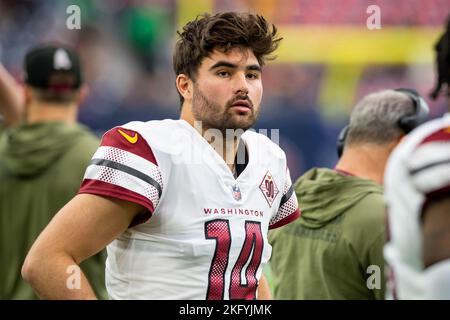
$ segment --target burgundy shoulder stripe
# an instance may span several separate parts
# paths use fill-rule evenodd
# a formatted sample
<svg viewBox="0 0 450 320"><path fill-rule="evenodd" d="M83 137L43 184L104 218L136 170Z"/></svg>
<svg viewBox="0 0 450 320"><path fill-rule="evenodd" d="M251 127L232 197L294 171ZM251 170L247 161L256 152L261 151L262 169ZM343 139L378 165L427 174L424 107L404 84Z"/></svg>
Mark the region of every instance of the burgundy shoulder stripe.
<svg viewBox="0 0 450 320"><path fill-rule="evenodd" d="M157 161L151 148L145 139L137 132L132 130L126 129L120 127L116 127L111 129L105 133L102 139L101 146L108 146L118 148L134 154L139 156L157 165Z"/></svg>
<svg viewBox="0 0 450 320"><path fill-rule="evenodd" d="M431 142L446 142L444 141L450 142L450 127L446 127L448 128L443 128L439 130L432 133L423 139L421 143L418 146Z"/></svg>
<svg viewBox="0 0 450 320"><path fill-rule="evenodd" d="M108 197L116 198L122 200L129 201L140 205L147 209L145 213L136 217L130 225L130 227L134 226L140 223L143 223L149 219L154 211L154 205L150 200L143 196L137 193L131 191L122 187L101 181L89 179L85 179L82 183L78 194L85 194L85 193Z"/></svg>
<svg viewBox="0 0 450 320"><path fill-rule="evenodd" d="M301 212L300 209L298 209L292 213L288 216L281 220L269 226L269 229L274 229L282 226L291 222L295 220L301 216Z"/></svg>

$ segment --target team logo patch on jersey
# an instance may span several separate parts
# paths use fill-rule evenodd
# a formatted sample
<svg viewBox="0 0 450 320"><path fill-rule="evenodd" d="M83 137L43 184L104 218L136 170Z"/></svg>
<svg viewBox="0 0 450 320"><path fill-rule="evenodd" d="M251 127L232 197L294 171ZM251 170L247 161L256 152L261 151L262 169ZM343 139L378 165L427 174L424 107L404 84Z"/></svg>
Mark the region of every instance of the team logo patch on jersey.
<svg viewBox="0 0 450 320"><path fill-rule="evenodd" d="M272 176L270 172L268 171L264 177L259 187L263 194L270 207L271 207L275 199L279 192L279 191Z"/></svg>
<svg viewBox="0 0 450 320"><path fill-rule="evenodd" d="M236 201L240 201L241 199L241 192L239 186L236 185L232 187L232 193L233 197Z"/></svg>
<svg viewBox="0 0 450 320"><path fill-rule="evenodd" d="M132 137L123 131L119 129L118 130L118 131L126 140L132 144L135 144L137 142L138 138L138 134L136 132L133 137Z"/></svg>

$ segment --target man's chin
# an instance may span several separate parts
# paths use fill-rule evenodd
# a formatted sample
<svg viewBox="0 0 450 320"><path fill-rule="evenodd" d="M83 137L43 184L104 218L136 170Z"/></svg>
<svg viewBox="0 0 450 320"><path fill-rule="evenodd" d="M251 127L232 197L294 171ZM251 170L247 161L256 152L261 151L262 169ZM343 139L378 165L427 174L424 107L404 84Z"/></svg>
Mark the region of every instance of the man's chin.
<svg viewBox="0 0 450 320"><path fill-rule="evenodd" d="M226 130L238 130L240 129L245 131L251 128L255 124L256 120L253 116L249 115L242 116L238 115L234 115L220 121L210 122L204 120L205 127L210 128L217 129L225 133Z"/></svg>
<svg viewBox="0 0 450 320"><path fill-rule="evenodd" d="M252 127L256 121L256 120L252 111L251 113L247 114L234 114L226 121L229 126L229 128L234 129L241 129L246 130Z"/></svg>
<svg viewBox="0 0 450 320"><path fill-rule="evenodd" d="M247 130L253 126L255 122L253 119L241 119L231 122L229 128L232 129L238 129Z"/></svg>

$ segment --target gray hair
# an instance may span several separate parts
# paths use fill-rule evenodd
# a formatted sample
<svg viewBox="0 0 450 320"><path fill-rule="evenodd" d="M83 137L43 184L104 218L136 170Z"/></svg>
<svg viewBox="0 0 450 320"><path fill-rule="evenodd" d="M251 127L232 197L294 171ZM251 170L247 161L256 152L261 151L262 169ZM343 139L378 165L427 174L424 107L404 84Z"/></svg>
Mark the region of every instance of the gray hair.
<svg viewBox="0 0 450 320"><path fill-rule="evenodd" d="M355 106L351 114L348 134L346 140L346 145L361 143L372 143L381 145L392 142L405 134L398 124L400 118L406 115L410 115L415 113L413 102L406 94L392 90L384 90L379 92L373 93L366 96Z"/></svg>

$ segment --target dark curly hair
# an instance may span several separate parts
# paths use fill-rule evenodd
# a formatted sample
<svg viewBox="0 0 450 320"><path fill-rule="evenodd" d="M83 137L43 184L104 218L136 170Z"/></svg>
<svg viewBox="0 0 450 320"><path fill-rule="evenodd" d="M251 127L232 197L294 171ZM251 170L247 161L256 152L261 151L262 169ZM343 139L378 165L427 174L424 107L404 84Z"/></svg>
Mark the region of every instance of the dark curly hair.
<svg viewBox="0 0 450 320"><path fill-rule="evenodd" d="M450 87L449 89L450 81L450 15L447 21L446 28L445 32L441 36L436 44L434 48L436 52L436 64L437 78L435 87L431 95L431 99L436 99L440 92L443 84L447 84L447 95L450 96Z"/></svg>
<svg viewBox="0 0 450 320"><path fill-rule="evenodd" d="M276 58L269 55L275 51L282 39L277 33L277 28L272 24L268 23L263 16L246 13L226 12L213 15L205 14L198 16L195 20L188 23L184 26L182 32L177 32L180 38L176 44L175 51L173 57L173 66L176 75L185 74L195 81L198 69L203 59L211 54L214 49L219 49L226 53L229 50L237 47L248 48L252 51L261 66L264 66L266 60L270 60ZM180 94L180 101L182 105L184 99Z"/></svg>

